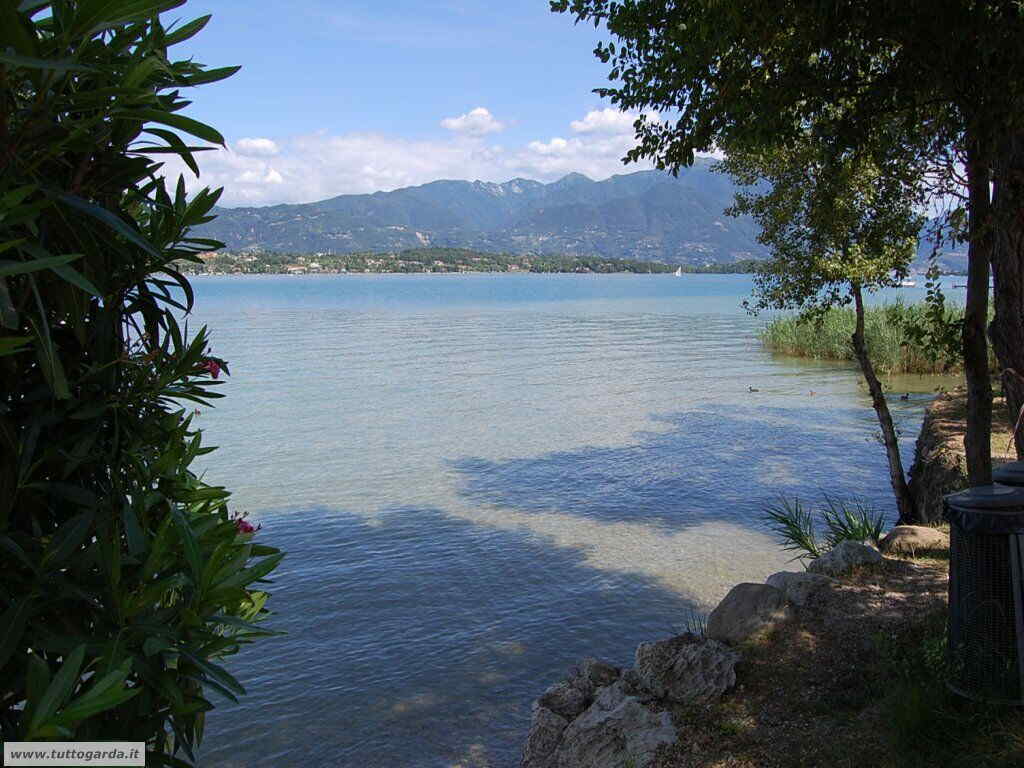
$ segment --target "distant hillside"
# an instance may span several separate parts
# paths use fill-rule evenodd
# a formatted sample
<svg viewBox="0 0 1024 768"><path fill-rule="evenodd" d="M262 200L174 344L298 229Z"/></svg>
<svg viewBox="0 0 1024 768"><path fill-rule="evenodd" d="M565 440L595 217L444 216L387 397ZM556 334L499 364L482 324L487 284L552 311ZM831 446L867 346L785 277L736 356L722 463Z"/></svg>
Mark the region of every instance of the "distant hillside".
<svg viewBox="0 0 1024 768"><path fill-rule="evenodd" d="M551 184L519 178L501 184L446 180L391 191L360 195L343 195L316 203L215 209L218 219L200 229L201 235L221 240L232 250L251 248L294 253L382 253L421 248L461 248L518 255L554 254L571 257L653 261L686 265L720 264L767 256L767 249L757 242L758 226L748 217L737 219L725 215L723 210L733 203L734 187L726 176L709 171L714 161L699 157L693 167L681 169L678 178L662 171L644 171L614 176L598 183L580 174L570 174ZM944 253L939 263L946 269L959 270L966 262L966 250ZM925 269L930 246L922 243L915 269Z"/></svg>
<svg viewBox="0 0 1024 768"><path fill-rule="evenodd" d="M939 249L937 257L937 262L940 269L945 272L966 274L968 255L968 247L966 243L954 245L946 245ZM919 243L917 258L913 268L923 271L929 267L929 260L933 250L933 241L926 235ZM932 220L925 228L926 234L932 225Z"/></svg>
<svg viewBox="0 0 1024 768"><path fill-rule="evenodd" d="M620 175L598 182L576 173L549 184L519 178L501 184L463 181L437 181L420 186L364 195L344 195L315 203L215 210L219 218L202 228L202 235L223 240L231 250L250 247L293 252L381 252L423 247L456 247L517 254L560 254L604 258L656 260L678 265L736 261L767 254L756 240L757 228L750 219L733 219L722 213L733 201L733 188L726 177L709 171L711 160L699 159L692 168L681 170L677 179L664 172L646 171Z"/></svg>

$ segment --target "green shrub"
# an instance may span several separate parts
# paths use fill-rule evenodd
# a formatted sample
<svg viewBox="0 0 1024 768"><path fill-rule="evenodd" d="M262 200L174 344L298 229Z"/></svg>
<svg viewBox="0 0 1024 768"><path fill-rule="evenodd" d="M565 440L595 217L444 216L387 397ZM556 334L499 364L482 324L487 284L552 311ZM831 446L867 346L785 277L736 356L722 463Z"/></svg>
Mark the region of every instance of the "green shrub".
<svg viewBox="0 0 1024 768"><path fill-rule="evenodd" d="M881 376L903 373L930 374L957 372L961 363L957 356L927 344L919 330L931 323L928 306L924 303L908 305L898 302L886 305L868 307L865 312L865 337L872 364ZM841 361L856 361L851 341L855 325L855 314L852 308L831 308L818 317L802 318L797 315L781 315L771 320L761 332L761 341L768 350L787 355ZM962 320L963 307L947 307L944 311L946 324L953 325Z"/></svg>
<svg viewBox="0 0 1024 768"><path fill-rule="evenodd" d="M884 529L884 513L875 512L864 500L845 501L823 494L823 501L817 512L817 522L815 513L799 500L782 498L765 508L764 518L769 528L780 539L783 549L799 553L795 559L806 557L817 558L844 540L879 542ZM823 528L824 542L818 534Z"/></svg>
<svg viewBox="0 0 1024 768"><path fill-rule="evenodd" d="M800 552L797 557L808 556L812 558L820 557L822 553L811 513L798 498L791 501L780 497L779 501L766 507L764 515L769 528L781 541L783 550Z"/></svg>
<svg viewBox="0 0 1024 768"><path fill-rule="evenodd" d="M0 553L0 738L7 740L145 740L151 764L183 765L201 739L211 690L231 699L244 690L217 661L267 632L253 623L264 615L267 595L255 586L277 566L281 553L255 542L251 526L231 517L227 490L201 482L188 467L208 450L190 419L191 404L212 401L224 361L210 354L205 328L189 337L174 315L192 308L192 288L172 264L220 244L189 237L189 228L207 221L220 192L205 190L188 199L182 182L168 192L152 157L169 152L195 168L195 154L178 132L223 145L216 130L181 115L183 89L228 77L236 68L209 70L191 61L169 61L167 49L199 32L209 17L166 30L156 14L181 5L181 0L68 0L0 4Z"/></svg>
<svg viewBox="0 0 1024 768"><path fill-rule="evenodd" d="M843 501L824 494L820 513L825 523L827 548L831 549L843 540L860 541L871 541L877 545L882 537L885 522L883 513L877 513L865 501L858 499Z"/></svg>

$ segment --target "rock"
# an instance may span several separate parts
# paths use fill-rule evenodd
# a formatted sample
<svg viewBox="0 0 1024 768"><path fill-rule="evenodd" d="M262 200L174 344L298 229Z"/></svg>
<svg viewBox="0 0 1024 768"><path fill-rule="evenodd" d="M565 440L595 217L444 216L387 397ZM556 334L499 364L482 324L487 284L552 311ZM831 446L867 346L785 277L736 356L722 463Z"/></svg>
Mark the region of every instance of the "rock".
<svg viewBox="0 0 1024 768"><path fill-rule="evenodd" d="M934 528L924 526L900 525L895 527L882 540L879 547L881 551L887 554L913 554L919 550L947 549L949 545L948 535Z"/></svg>
<svg viewBox="0 0 1024 768"><path fill-rule="evenodd" d="M534 704L533 715L530 730L524 745L521 763L521 768L555 768L557 759L556 750L564 732L569 723L567 719L544 707Z"/></svg>
<svg viewBox="0 0 1024 768"><path fill-rule="evenodd" d="M619 682L622 686L622 688L627 695L638 696L644 696L646 693L638 674L634 669L628 669L623 672Z"/></svg>
<svg viewBox="0 0 1024 768"><path fill-rule="evenodd" d="M834 548L824 555L811 561L808 565L808 571L833 576L841 574L857 566L875 564L882 562L883 558L877 549L869 544L848 540L839 542Z"/></svg>
<svg viewBox="0 0 1024 768"><path fill-rule="evenodd" d="M536 700L539 707L544 708L570 720L582 713L589 706L593 688L589 686L582 688L574 684L576 680L557 682L551 686Z"/></svg>
<svg viewBox="0 0 1024 768"><path fill-rule="evenodd" d="M749 583L741 583L733 588L708 617L707 638L730 644L737 644L789 617L791 612L784 595L780 590L768 585Z"/></svg>
<svg viewBox="0 0 1024 768"><path fill-rule="evenodd" d="M675 742L677 734L668 712L652 713L635 697L626 695L622 681L620 681L600 689L596 699L589 709L565 728L554 765L558 768L620 768L629 764L637 768L646 768L652 761L659 746Z"/></svg>
<svg viewBox="0 0 1024 768"><path fill-rule="evenodd" d="M584 680L595 690L599 688L613 684L620 676L623 671L619 668L593 658L585 658L580 667L580 672L579 676Z"/></svg>
<svg viewBox="0 0 1024 768"><path fill-rule="evenodd" d="M789 602L798 606L805 606L813 595L833 584L835 580L822 574L803 572L784 572L773 573L766 581L767 584L780 590Z"/></svg>
<svg viewBox="0 0 1024 768"><path fill-rule="evenodd" d="M654 696L681 703L705 703L716 698L736 683L735 666L739 659L739 654L716 640L685 634L667 640L640 644L636 650L635 671L643 688L651 692Z"/></svg>

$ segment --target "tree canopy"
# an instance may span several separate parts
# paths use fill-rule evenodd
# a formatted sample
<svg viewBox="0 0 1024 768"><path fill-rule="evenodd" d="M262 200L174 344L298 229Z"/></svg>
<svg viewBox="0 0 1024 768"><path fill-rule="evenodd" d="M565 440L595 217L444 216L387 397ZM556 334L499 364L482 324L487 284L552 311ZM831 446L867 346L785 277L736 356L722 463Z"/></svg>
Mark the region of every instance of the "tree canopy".
<svg viewBox="0 0 1024 768"><path fill-rule="evenodd" d="M917 236L925 220L916 209L917 190L902 181L899 174L886 172L867 153L836 158L810 136L800 143L758 150L731 149L719 167L738 184L737 203L729 212L733 215L751 215L762 229L758 240L770 248L770 258L761 264L755 278L753 309L795 309L811 314L851 302L850 287L854 283L867 290L896 285L904 276L916 254Z"/></svg>
<svg viewBox="0 0 1024 768"><path fill-rule="evenodd" d="M594 53L609 66L612 85L595 90L621 108L661 113L666 122L641 116L637 125L638 146L628 154L631 160L647 157L669 170L692 162L694 151L707 151L723 144L766 145L791 141L811 125L837 143L860 147L880 123L899 122L903 141L914 139L928 147L940 146L966 131L986 131L992 136L1020 126L1024 89L1024 53L1018 43L1024 30L1024 12L1015 1L976 3L951 0L800 2L793 0L726 0L553 0L552 9L605 27L615 40L599 44Z"/></svg>

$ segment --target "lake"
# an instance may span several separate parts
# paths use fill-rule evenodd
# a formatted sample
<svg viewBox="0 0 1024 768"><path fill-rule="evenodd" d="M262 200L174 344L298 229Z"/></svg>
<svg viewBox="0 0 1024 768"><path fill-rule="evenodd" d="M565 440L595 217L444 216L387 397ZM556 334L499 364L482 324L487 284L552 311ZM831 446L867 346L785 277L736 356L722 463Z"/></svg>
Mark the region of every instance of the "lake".
<svg viewBox="0 0 1024 768"><path fill-rule="evenodd" d="M755 338L764 322L739 308L752 283L746 275L473 275L198 277L194 319L212 328L213 353L230 361L226 398L197 417L207 443L222 446L199 465L207 481L234 490L234 508L264 526L256 537L288 552L272 587L270 626L288 633L250 646L229 665L250 692L237 706L218 700L201 754L203 766L503 767L517 765L534 698L586 655L628 665L637 643L684 631L694 615L704 615L734 585L792 567L762 523L763 507L780 497L861 496L892 515L885 460L873 412L857 371L848 366L772 357ZM907 466L929 392L891 402L901 429ZM924 295L917 287L899 292L909 301Z"/></svg>

